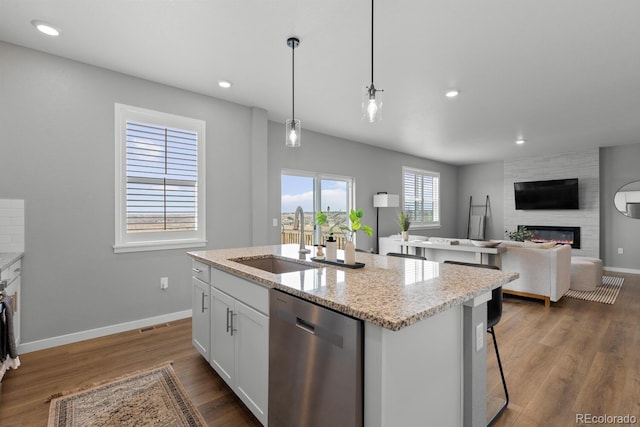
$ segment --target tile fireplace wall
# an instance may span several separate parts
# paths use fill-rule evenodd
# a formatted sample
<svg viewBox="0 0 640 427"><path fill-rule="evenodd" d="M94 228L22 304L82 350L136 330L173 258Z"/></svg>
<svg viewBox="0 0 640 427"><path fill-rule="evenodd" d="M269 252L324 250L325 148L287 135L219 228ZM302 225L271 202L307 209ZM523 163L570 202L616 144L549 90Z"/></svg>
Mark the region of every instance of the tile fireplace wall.
<svg viewBox="0 0 640 427"><path fill-rule="evenodd" d="M574 249L572 254L599 258L600 244L600 199L599 176L599 149L593 149L577 153L568 153L513 160L504 160L504 222L505 230L513 230L520 224L581 227L581 249ZM513 183L521 181L529 181L571 178L579 178L579 198L580 210L515 210Z"/></svg>

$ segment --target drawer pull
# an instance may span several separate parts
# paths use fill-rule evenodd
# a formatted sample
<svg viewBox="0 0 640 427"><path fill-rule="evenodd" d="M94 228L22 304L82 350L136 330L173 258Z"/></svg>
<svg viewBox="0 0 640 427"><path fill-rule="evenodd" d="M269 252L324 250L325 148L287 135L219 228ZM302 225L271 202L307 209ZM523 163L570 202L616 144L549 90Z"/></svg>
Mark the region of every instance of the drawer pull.
<svg viewBox="0 0 640 427"><path fill-rule="evenodd" d="M194 267L193 269L192 267L192 271L198 274L202 273L204 271L200 269Z"/></svg>
<svg viewBox="0 0 640 427"><path fill-rule="evenodd" d="M20 272L21 268L19 267L15 269L14 268L14 273L16 273Z"/></svg>

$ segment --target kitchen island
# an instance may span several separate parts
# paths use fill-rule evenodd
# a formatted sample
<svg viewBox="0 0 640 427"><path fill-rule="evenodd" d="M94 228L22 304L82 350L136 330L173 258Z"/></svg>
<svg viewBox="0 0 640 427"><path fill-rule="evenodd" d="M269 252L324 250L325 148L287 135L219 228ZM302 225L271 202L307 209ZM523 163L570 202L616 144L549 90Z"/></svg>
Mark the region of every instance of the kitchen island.
<svg viewBox="0 0 640 427"><path fill-rule="evenodd" d="M275 245L271 246L198 251L188 253L200 267L194 269L202 272L202 264L212 267L211 272L222 272L248 281L259 287L274 288L364 322L364 424L368 427L401 425L405 426L442 425L486 426L486 349L484 342L486 323L486 303L490 298L492 289L516 279L518 274L408 259L357 253L357 261L366 265L362 269L352 269L311 262L311 255L298 255L298 245ZM276 274L243 264L245 260L274 257L304 264L301 270ZM229 292L234 292L233 285L226 285ZM205 312L203 292L201 312ZM212 277L212 288L217 285ZM194 305L199 299L194 296Z"/></svg>

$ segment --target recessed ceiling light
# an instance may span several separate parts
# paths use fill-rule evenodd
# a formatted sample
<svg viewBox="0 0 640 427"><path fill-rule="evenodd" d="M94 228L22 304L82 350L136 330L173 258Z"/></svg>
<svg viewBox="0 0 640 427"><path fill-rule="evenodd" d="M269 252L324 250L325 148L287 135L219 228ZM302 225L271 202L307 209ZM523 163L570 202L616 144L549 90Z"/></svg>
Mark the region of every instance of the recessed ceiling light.
<svg viewBox="0 0 640 427"><path fill-rule="evenodd" d="M445 94L445 96L449 98L453 98L457 97L460 93L460 90L454 89L449 89Z"/></svg>
<svg viewBox="0 0 640 427"><path fill-rule="evenodd" d="M30 22L37 30L46 35L54 37L59 36L62 32L60 29L55 27L48 23L42 21L34 20Z"/></svg>
<svg viewBox="0 0 640 427"><path fill-rule="evenodd" d="M232 82L224 80L219 80L218 83L219 87L224 88L226 89L231 87L233 85Z"/></svg>
<svg viewBox="0 0 640 427"><path fill-rule="evenodd" d="M525 143L526 141L522 138L520 138L515 141L515 142L517 145L521 145Z"/></svg>

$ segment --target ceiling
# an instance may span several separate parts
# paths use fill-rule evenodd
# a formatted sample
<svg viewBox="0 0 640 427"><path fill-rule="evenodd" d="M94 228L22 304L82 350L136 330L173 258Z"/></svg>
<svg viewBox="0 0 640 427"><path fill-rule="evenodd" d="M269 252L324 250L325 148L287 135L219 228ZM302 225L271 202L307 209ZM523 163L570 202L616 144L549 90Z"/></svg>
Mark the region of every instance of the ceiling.
<svg viewBox="0 0 640 427"><path fill-rule="evenodd" d="M469 164L640 142L640 2L633 0L480 0L377 0L375 4L375 86L383 91L383 121L371 125L360 118L364 87L370 85L370 1L363 0L0 0L0 40L268 111L268 119L283 123L291 114L291 50L286 43L287 37L298 36L301 45L296 49L296 116L307 129L453 164ZM57 39L41 35L29 23L34 19L47 21L64 31ZM453 100L443 96L447 88L459 88L462 94ZM233 82L233 87L224 91L216 83L223 78ZM520 137L527 139L524 145L513 144Z"/></svg>

